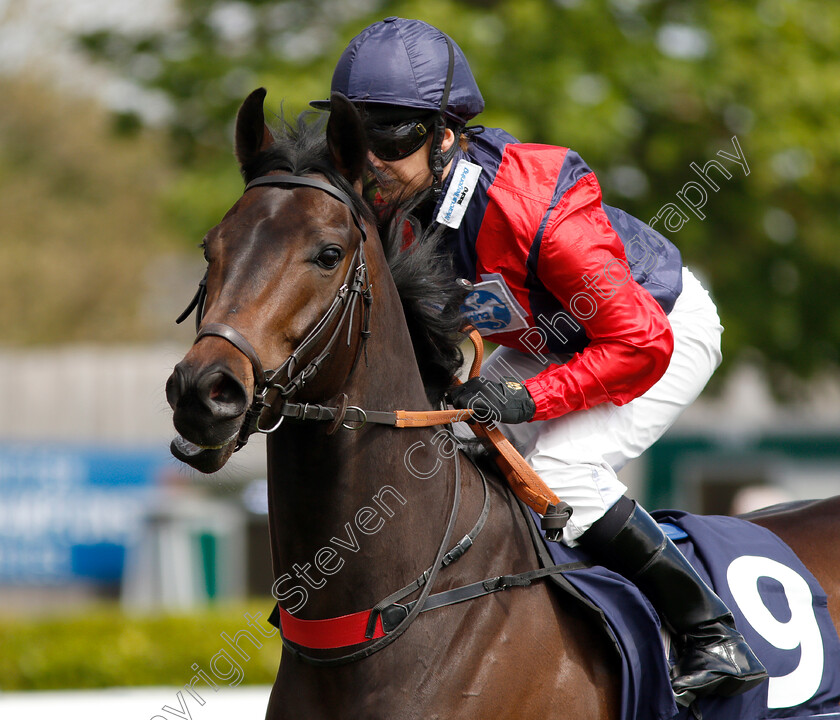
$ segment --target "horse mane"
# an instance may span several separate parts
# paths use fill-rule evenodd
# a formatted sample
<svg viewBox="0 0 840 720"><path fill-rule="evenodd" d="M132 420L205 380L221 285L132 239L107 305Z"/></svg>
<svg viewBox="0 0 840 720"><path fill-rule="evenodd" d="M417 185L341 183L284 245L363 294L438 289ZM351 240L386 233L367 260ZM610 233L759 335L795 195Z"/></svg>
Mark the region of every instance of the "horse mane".
<svg viewBox="0 0 840 720"><path fill-rule="evenodd" d="M439 403L463 363L463 355L459 346L464 338L461 330L463 319L460 308L467 291L455 282L455 275L450 258L440 247L441 228L427 235L419 232L419 226L409 214L397 212L388 220L381 233L390 269L401 299L415 354L428 398L433 405ZM406 223L413 225L415 239L406 245L404 239Z"/></svg>
<svg viewBox="0 0 840 720"><path fill-rule="evenodd" d="M389 267L401 300L414 351L428 399L434 405L438 404L463 362L460 305L467 292L454 281L455 275L450 261L439 245L440 229L426 236L419 232L419 224L410 213L415 203L399 203L374 213L371 203L355 191L350 182L339 173L331 163L325 136L326 114L307 111L299 115L293 123L286 120L281 111L278 124L271 128L275 143L240 168L246 183L269 172L279 170L299 175L320 173L350 197L361 216L377 225ZM405 244L406 222L414 229L415 240Z"/></svg>

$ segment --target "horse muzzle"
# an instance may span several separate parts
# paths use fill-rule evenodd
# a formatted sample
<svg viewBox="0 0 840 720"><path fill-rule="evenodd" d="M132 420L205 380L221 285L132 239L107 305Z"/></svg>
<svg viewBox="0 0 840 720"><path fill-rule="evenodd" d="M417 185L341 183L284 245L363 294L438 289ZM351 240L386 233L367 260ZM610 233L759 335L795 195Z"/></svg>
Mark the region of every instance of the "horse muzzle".
<svg viewBox="0 0 840 720"><path fill-rule="evenodd" d="M202 472L208 473L218 470L227 460L233 452L240 429L251 401L251 396L240 379L229 369L220 365L197 367L186 361L181 361L175 368L166 385L167 399L174 412L173 419L175 428L179 435L171 444L170 450L176 458Z"/></svg>

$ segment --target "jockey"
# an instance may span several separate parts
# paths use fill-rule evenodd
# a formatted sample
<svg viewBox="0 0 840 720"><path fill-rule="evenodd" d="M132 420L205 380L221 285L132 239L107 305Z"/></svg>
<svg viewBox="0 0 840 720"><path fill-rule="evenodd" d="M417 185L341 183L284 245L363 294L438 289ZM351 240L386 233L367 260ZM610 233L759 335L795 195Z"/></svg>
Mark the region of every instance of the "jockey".
<svg viewBox="0 0 840 720"><path fill-rule="evenodd" d="M720 362L721 327L714 304L701 284L682 263L679 250L656 230L623 211L603 204L597 179L578 154L566 148L520 143L504 130L465 126L485 105L463 52L448 36L424 22L391 17L367 27L349 43L335 67L331 91L343 93L359 108L366 123L371 162L384 200L413 199L414 214L423 225L424 239L432 235L450 252L456 271L472 285L464 306L466 316L497 348L485 365L483 375L449 392L455 406L492 414L544 482L575 511L562 533L565 544L583 546L602 564L637 583L675 636L679 656L670 676L676 699L684 705L705 694L735 695L755 686L768 675L735 626L732 614L640 505L628 498L615 472L654 443L699 394ZM311 105L328 109L326 101Z"/></svg>

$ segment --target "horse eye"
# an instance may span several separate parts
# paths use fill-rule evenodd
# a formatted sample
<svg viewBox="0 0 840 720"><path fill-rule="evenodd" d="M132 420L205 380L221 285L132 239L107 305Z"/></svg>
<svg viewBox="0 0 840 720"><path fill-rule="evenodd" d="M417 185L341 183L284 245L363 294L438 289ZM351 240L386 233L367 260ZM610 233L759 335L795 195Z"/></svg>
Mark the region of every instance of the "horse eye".
<svg viewBox="0 0 840 720"><path fill-rule="evenodd" d="M342 253L341 250L335 247L328 247L319 253L319 254L315 261L324 268L327 269L334 269L339 263L342 257Z"/></svg>

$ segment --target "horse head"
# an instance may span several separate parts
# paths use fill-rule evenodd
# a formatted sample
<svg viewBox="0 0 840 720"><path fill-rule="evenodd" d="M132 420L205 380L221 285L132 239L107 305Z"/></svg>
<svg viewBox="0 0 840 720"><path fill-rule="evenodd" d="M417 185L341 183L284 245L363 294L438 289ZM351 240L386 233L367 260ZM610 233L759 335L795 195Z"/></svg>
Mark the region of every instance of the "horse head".
<svg viewBox="0 0 840 720"><path fill-rule="evenodd" d="M265 89L257 89L245 101L237 114L234 151L247 185L245 192L202 242L208 271L197 296L197 336L194 344L167 381L166 391L178 436L170 446L175 457L203 472L216 472L255 428L262 430L278 419L272 416L274 401L333 398L352 370L363 343L370 284L365 261L365 234L373 229L370 214L358 193L368 153L359 112L342 95L334 94L324 144L307 147L291 143L285 135L277 141L265 123L263 105Z"/></svg>

